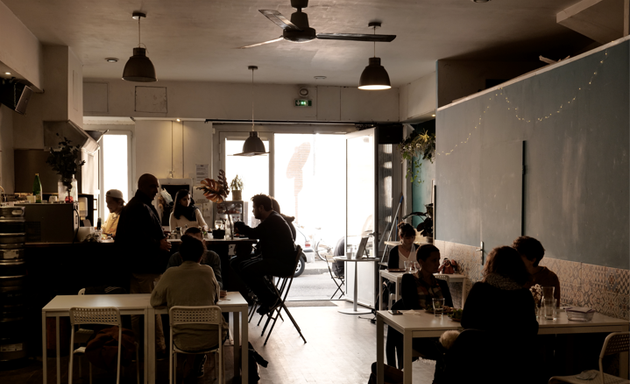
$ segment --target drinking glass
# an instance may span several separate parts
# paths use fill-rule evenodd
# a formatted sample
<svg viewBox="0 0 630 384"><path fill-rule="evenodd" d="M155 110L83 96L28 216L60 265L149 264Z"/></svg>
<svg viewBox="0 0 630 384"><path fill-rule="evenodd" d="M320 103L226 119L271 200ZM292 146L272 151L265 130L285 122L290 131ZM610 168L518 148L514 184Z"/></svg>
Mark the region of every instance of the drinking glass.
<svg viewBox="0 0 630 384"><path fill-rule="evenodd" d="M433 308L435 317L443 317L444 310L445 300L444 298L433 298L432 301Z"/></svg>
<svg viewBox="0 0 630 384"><path fill-rule="evenodd" d="M405 273L411 273L411 262L409 261L404 261L404 265Z"/></svg>
<svg viewBox="0 0 630 384"><path fill-rule="evenodd" d="M543 287L543 297L542 302L544 318L547 320L553 320L554 318L555 300L554 295L555 287Z"/></svg>
<svg viewBox="0 0 630 384"><path fill-rule="evenodd" d="M215 229L219 230L224 229L224 225L222 220L215 220L214 225L215 223Z"/></svg>

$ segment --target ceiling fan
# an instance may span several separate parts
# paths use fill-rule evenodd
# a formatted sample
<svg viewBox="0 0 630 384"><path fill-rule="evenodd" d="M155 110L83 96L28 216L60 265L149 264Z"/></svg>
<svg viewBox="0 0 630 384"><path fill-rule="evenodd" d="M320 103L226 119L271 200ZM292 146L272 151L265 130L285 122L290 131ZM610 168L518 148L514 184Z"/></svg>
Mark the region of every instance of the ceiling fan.
<svg viewBox="0 0 630 384"><path fill-rule="evenodd" d="M308 0L291 0L291 6L298 11L291 14L291 20L288 19L279 12L275 10L271 10L263 9L259 11L271 21L283 29L282 37L255 44L239 47L243 49L255 47L276 42L282 40L298 43L308 42L315 39L334 40L364 41L371 42L392 42L396 37L396 35L363 34L341 33L316 33L316 29L310 28L308 20L308 15L301 10L308 6ZM372 27L380 26L380 22L370 22L369 26Z"/></svg>

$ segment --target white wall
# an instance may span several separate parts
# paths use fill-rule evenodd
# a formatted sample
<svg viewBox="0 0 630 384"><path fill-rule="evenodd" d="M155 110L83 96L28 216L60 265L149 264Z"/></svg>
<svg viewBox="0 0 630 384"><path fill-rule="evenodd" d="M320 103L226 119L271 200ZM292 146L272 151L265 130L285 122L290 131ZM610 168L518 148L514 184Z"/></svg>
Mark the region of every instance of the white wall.
<svg viewBox="0 0 630 384"><path fill-rule="evenodd" d="M4 4L0 2L0 39L0 61L13 70L15 77L23 78L32 83L36 90L41 90L43 86L42 48L38 40Z"/></svg>
<svg viewBox="0 0 630 384"><path fill-rule="evenodd" d="M400 88L400 110L399 114L402 121L423 121L429 119L434 115L437 108L437 77L435 72L416 80Z"/></svg>
<svg viewBox="0 0 630 384"><path fill-rule="evenodd" d="M252 101L252 84L193 82L160 82L144 84L107 79L86 79L84 83L84 91L85 116L125 116L159 118L213 119L230 120L251 120ZM294 100L299 97L298 93L299 87L290 85L256 84L254 88L254 102L255 120L291 121L350 122L399 122L398 103L398 89L377 92L363 91L353 87L323 87L320 95L318 87L308 85L309 97L313 102L313 107L294 107Z"/></svg>

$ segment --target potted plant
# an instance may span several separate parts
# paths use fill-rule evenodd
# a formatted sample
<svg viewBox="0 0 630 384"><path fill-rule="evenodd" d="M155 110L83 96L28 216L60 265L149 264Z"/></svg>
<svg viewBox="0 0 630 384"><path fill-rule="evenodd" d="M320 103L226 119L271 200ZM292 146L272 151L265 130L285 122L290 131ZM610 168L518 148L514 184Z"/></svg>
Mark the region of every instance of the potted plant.
<svg viewBox="0 0 630 384"><path fill-rule="evenodd" d="M80 147L77 145L71 145L71 141L65 137L59 143L59 148L50 148L50 153L46 163L52 166L53 170L57 172L60 177L58 184L58 197L60 201L72 202L78 198L77 182L75 176L80 166L84 165L86 161L80 160Z"/></svg>
<svg viewBox="0 0 630 384"><path fill-rule="evenodd" d="M435 134L426 130L422 131L415 131L410 134L408 138L403 141L399 146L403 161L406 160L410 162L409 166L407 168L406 178L410 180L412 183L417 180L420 182L419 177L419 171L421 164L419 158L432 162L435 154Z"/></svg>
<svg viewBox="0 0 630 384"><path fill-rule="evenodd" d="M403 220L411 216L417 216L425 218L416 228L418 235L422 236L427 243L433 243L433 218L434 214L433 209L433 203L425 204L426 212L413 212L403 217Z"/></svg>
<svg viewBox="0 0 630 384"><path fill-rule="evenodd" d="M242 195L243 183L242 179L239 178L238 173L230 183L230 187L232 191L232 200L235 201L241 201L242 199Z"/></svg>

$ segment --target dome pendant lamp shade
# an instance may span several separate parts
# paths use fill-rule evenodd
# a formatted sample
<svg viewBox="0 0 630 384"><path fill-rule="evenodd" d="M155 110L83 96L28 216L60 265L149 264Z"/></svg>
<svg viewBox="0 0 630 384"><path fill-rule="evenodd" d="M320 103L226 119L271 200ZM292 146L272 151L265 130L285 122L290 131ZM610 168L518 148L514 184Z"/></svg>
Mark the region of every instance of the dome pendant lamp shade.
<svg viewBox="0 0 630 384"><path fill-rule="evenodd" d="M235 154L235 156L248 156L248 157L267 154L264 144L258 135L257 131L250 131L249 136L244 143L242 153Z"/></svg>
<svg viewBox="0 0 630 384"><path fill-rule="evenodd" d="M366 66L360 77L359 85L358 89L369 90L383 90L391 88L390 80L387 72L381 64L379 57L373 57L369 59L369 65Z"/></svg>
<svg viewBox="0 0 630 384"><path fill-rule="evenodd" d="M124 67L122 79L126 81L143 82L153 82L157 81L154 65L146 55L146 48L142 47L140 23L141 18L146 17L146 14L139 12L133 12L132 17L133 19L138 20L138 37L139 35L138 47L133 48L133 56L131 56Z"/></svg>
<svg viewBox="0 0 630 384"><path fill-rule="evenodd" d="M234 154L234 156L245 156L249 157L254 156L264 155L268 154L265 149L264 143L262 141L255 130L254 113L254 71L259 68L256 66L248 66L248 70L252 71L252 90L251 88L252 93L251 98L252 106L251 110L252 116L252 130L249 134L249 136L244 143L242 152Z"/></svg>
<svg viewBox="0 0 630 384"><path fill-rule="evenodd" d="M131 56L125 65L122 78L127 81L144 82L153 82L157 81L155 73L155 69L151 61L146 55L146 48L137 47L133 49L133 56Z"/></svg>

